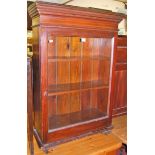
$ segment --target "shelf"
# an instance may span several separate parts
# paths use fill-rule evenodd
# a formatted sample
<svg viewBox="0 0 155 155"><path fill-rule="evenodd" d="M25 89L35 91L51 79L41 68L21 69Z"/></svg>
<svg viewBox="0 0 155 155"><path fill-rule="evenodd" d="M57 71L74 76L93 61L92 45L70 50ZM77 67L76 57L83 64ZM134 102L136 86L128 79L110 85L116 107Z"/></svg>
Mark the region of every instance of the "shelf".
<svg viewBox="0 0 155 155"><path fill-rule="evenodd" d="M106 88L110 87L108 85L104 85L103 81L101 80L97 81L92 81L82 82L76 83L64 84L50 85L48 88L48 96L58 95L61 94L73 92L76 92L84 90L95 89L99 89Z"/></svg>
<svg viewBox="0 0 155 155"><path fill-rule="evenodd" d="M88 57L84 56L80 57L82 56L52 56L48 57L48 62L59 61L66 61L70 60L70 61L85 60L110 60L110 58L109 57L105 57L105 56L100 55L98 56L92 56Z"/></svg>
<svg viewBox="0 0 155 155"><path fill-rule="evenodd" d="M64 127L67 128L77 124L83 123L87 121L89 121L93 119L101 118L106 116L106 114L102 112L97 109L87 109L89 110L78 111L80 112L75 112L67 114L59 115L55 115L51 117L48 119L49 123L48 122L49 128L49 132L51 132L55 130L57 130Z"/></svg>

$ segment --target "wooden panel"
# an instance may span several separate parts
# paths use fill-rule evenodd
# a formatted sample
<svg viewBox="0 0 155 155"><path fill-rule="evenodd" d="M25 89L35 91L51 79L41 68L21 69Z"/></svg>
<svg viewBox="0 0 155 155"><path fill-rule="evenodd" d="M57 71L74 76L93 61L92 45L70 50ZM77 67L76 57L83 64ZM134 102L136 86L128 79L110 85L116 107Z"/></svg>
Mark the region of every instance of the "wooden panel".
<svg viewBox="0 0 155 155"><path fill-rule="evenodd" d="M70 78L69 73L70 73L69 66L69 62L67 61L58 61L57 64L57 84L65 84L70 82Z"/></svg>
<svg viewBox="0 0 155 155"><path fill-rule="evenodd" d="M91 92L91 107L93 108L97 108L97 89L92 89Z"/></svg>
<svg viewBox="0 0 155 155"><path fill-rule="evenodd" d="M56 114L57 108L57 103L56 105L57 101L57 97L55 96L50 96L52 97L48 97L48 117L50 117Z"/></svg>
<svg viewBox="0 0 155 155"><path fill-rule="evenodd" d="M94 131L103 129L105 126L109 126L108 118L105 119L93 122L86 124L75 126L61 130L56 131L54 132L48 133L48 141L46 142L53 142L58 140L62 140L63 142L63 139L70 137L74 137L88 132L91 131L93 132Z"/></svg>
<svg viewBox="0 0 155 155"><path fill-rule="evenodd" d="M118 77L119 71L115 71L115 85L114 92L115 92L113 97L114 97L113 112L115 108L116 109L119 108L117 103L117 99L116 101L117 97L118 93L119 94L118 90L118 86L119 76Z"/></svg>
<svg viewBox="0 0 155 155"><path fill-rule="evenodd" d="M99 61L99 79L102 81L103 85L108 85L109 83L110 68L110 61L108 60L101 60L103 61Z"/></svg>
<svg viewBox="0 0 155 155"><path fill-rule="evenodd" d="M74 27L78 27L80 22L80 27L83 28L94 29L92 28L98 29L110 31L116 31L117 25L118 27L117 23L113 22L107 23L109 22L97 20L96 19L92 20L84 19L81 18L81 19L69 17L63 17L59 16L55 17L51 17L47 15L43 15L40 17L42 17L40 21L42 24L47 26L52 24L54 26L59 26L57 25L67 27L71 26ZM71 23L73 24L70 24Z"/></svg>
<svg viewBox="0 0 155 155"><path fill-rule="evenodd" d="M76 37L74 36L83 37L87 37L92 38L93 35L93 37L97 37L104 38L102 37L108 38L112 38L113 36L113 32L109 32L102 30L96 29L92 29L94 30L89 29L74 27L47 27L47 32L50 32L52 35L57 36L62 36L63 33L63 36L69 36Z"/></svg>
<svg viewBox="0 0 155 155"><path fill-rule="evenodd" d="M96 81L99 80L99 60L93 60L92 63L92 80Z"/></svg>
<svg viewBox="0 0 155 155"><path fill-rule="evenodd" d="M99 56L100 52L100 46L102 46L101 43L101 39L97 38L93 38L92 49L93 50L92 53L93 51L92 55L95 56Z"/></svg>
<svg viewBox="0 0 155 155"><path fill-rule="evenodd" d="M34 111L34 126L37 130L37 132L38 132L40 136L42 136L41 125L42 108L40 100L40 69L39 54L40 56L39 49L39 29L40 28L37 27L33 28L33 58L32 56L33 64L33 95Z"/></svg>
<svg viewBox="0 0 155 155"><path fill-rule="evenodd" d="M92 80L101 80L103 84L107 85L108 84L109 84L110 65L110 59L105 60L105 58L110 58L111 54L111 39L101 39L97 38L99 39L94 39L93 44L93 57L97 59L93 59L92 66Z"/></svg>
<svg viewBox="0 0 155 155"><path fill-rule="evenodd" d="M82 91L81 94L81 110L91 109L90 108L90 90L86 91Z"/></svg>
<svg viewBox="0 0 155 155"><path fill-rule="evenodd" d="M85 42L82 42L82 58L83 58L81 66L82 70L82 82L91 81L91 72L92 64L92 60L89 59L92 57L92 43L93 39L91 38L84 38L86 39ZM81 87L85 87L84 85ZM85 58L87 59L84 59Z"/></svg>
<svg viewBox="0 0 155 155"><path fill-rule="evenodd" d="M73 113L68 113L60 115L55 115L49 118L49 128L50 133L61 129L58 128L64 127L63 128L67 126L67 128L69 128L74 125L81 122L82 121L90 121L91 119L100 118L104 116L105 116L104 113L101 112L97 109L87 109L87 110L72 112Z"/></svg>
<svg viewBox="0 0 155 155"><path fill-rule="evenodd" d="M110 61L108 60L93 60L92 67L92 80L97 81L101 81L99 82L103 85L108 85L109 83L110 66ZM95 83L93 84L92 82L93 86Z"/></svg>
<svg viewBox="0 0 155 155"><path fill-rule="evenodd" d="M63 56L67 57L70 56L69 47L69 43L70 45L69 41L69 37L58 37L56 38L57 44L56 42L57 48L57 56L59 57L63 57Z"/></svg>
<svg viewBox="0 0 155 155"><path fill-rule="evenodd" d="M116 63L115 70L117 71L121 70L119 71L123 70L127 70L127 63Z"/></svg>
<svg viewBox="0 0 155 155"><path fill-rule="evenodd" d="M112 39L110 38L103 38L101 41L100 55L104 55L102 56L109 58L111 57L112 43L111 44Z"/></svg>
<svg viewBox="0 0 155 155"><path fill-rule="evenodd" d="M99 106L97 106L100 111L103 112L107 113L108 108L107 110L108 100L108 89L98 89L97 92L97 105Z"/></svg>
<svg viewBox="0 0 155 155"><path fill-rule="evenodd" d="M117 107L113 109L113 117L119 116L127 114L127 106L122 106L124 107L117 108Z"/></svg>
<svg viewBox="0 0 155 155"><path fill-rule="evenodd" d="M65 114L70 112L70 98L69 94L65 94L63 95L58 95L57 98L57 114L60 115Z"/></svg>
<svg viewBox="0 0 155 155"><path fill-rule="evenodd" d="M75 83L79 82L80 82L80 81L81 73L81 62L79 61L71 61L70 64L70 83ZM80 83L79 83L79 87L80 85Z"/></svg>
<svg viewBox="0 0 155 155"><path fill-rule="evenodd" d="M111 54L112 45L111 42L111 38L97 38L93 39L92 47L93 51L93 56L101 56L105 57L110 58Z"/></svg>
<svg viewBox="0 0 155 155"><path fill-rule="evenodd" d="M28 142L31 153L32 154L34 154L33 136L33 93L32 88L33 90L32 83L32 62L31 58L27 58L27 126Z"/></svg>
<svg viewBox="0 0 155 155"><path fill-rule="evenodd" d="M117 99L118 99L118 102L120 106L128 105L127 104L127 71L120 71L119 73L115 73L119 75L115 75L120 77L117 78L119 79L118 83L119 87L118 85L119 89L118 87L119 91L120 92L121 92Z"/></svg>
<svg viewBox="0 0 155 155"><path fill-rule="evenodd" d="M124 47L119 48L121 47L117 47L117 61L116 59L117 63L127 63L127 49L128 48Z"/></svg>
<svg viewBox="0 0 155 155"><path fill-rule="evenodd" d="M121 46L127 47L127 36L119 36L118 39L118 44L117 42L118 46L119 46L123 47Z"/></svg>
<svg viewBox="0 0 155 155"><path fill-rule="evenodd" d="M49 62L48 65L48 85L51 85L56 84L56 62Z"/></svg>
<svg viewBox="0 0 155 155"><path fill-rule="evenodd" d="M47 43L48 43L47 37L46 28L40 28L39 30L40 40L39 38L40 44L43 46L39 46L39 50L40 54L39 58L40 64L39 63L40 67L40 96L39 96L41 103L42 111L42 115L41 126L43 134L43 141L44 143L47 139L47 134L46 134L48 131L48 120L45 118L48 118L48 107L47 109L48 105L47 93L48 83L48 60L47 62L48 58L48 47Z"/></svg>
<svg viewBox="0 0 155 155"><path fill-rule="evenodd" d="M81 106L80 103L80 92L76 92L74 93L70 93L70 112L75 112L80 111Z"/></svg>
<svg viewBox="0 0 155 155"><path fill-rule="evenodd" d="M92 61L90 60L82 60L82 82L91 81L91 75Z"/></svg>
<svg viewBox="0 0 155 155"><path fill-rule="evenodd" d="M116 76L115 80L116 78L115 83L115 89L114 102L114 106L113 110L114 108L113 112L114 110L113 114L116 115L116 114L115 110L116 111L121 114L123 112L124 112L125 109L124 109L127 105L127 71L125 70L121 70L123 71L115 71L115 78ZM118 109L120 110L117 110Z"/></svg>
<svg viewBox="0 0 155 155"><path fill-rule="evenodd" d="M92 95L91 93L91 106L94 108L96 108L102 112L107 113L108 108L107 110L108 98L108 88L104 88L106 89L95 89L91 91Z"/></svg>
<svg viewBox="0 0 155 155"><path fill-rule="evenodd" d="M80 57L81 55L81 45L80 38L78 37L70 37L70 56L73 57L75 56Z"/></svg>

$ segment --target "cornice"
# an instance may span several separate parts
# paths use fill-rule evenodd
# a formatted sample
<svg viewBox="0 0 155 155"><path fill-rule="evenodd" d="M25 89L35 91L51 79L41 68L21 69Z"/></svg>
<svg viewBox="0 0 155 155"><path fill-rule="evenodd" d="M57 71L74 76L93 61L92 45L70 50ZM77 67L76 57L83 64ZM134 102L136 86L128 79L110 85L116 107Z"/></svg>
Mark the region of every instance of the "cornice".
<svg viewBox="0 0 155 155"><path fill-rule="evenodd" d="M99 9L87 8L72 6L65 5L52 3L46 2L37 1L37 2L33 4L28 7L28 11L32 19L33 18L37 16L45 15L56 16L70 17L88 19L92 19L104 21L115 22L119 23L123 18L126 18L126 15L120 13L116 13L108 11L106 11Z"/></svg>

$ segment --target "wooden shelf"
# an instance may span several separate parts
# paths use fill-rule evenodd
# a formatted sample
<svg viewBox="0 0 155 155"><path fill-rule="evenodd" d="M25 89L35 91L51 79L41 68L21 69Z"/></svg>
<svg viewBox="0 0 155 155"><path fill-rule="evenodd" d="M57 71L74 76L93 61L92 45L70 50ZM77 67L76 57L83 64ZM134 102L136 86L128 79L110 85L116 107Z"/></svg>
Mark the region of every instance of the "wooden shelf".
<svg viewBox="0 0 155 155"><path fill-rule="evenodd" d="M109 57L105 57L105 56L100 55L98 56L89 56L91 57L84 56L80 57L82 56L52 56L48 57L48 62L61 61L70 61L68 60L72 61L85 60L110 60L110 58Z"/></svg>
<svg viewBox="0 0 155 155"><path fill-rule="evenodd" d="M65 84L50 85L48 88L48 96L58 95L61 94L73 92L84 91L84 90L97 89L108 88L109 86L104 84L103 81L104 80L101 80L97 81L90 81L84 82Z"/></svg>
<svg viewBox="0 0 155 155"><path fill-rule="evenodd" d="M78 111L80 112L67 113L69 114L55 115L51 116L48 120L49 121L48 126L49 124L49 132L53 132L55 130L59 130L61 128L65 128L63 127L68 128L72 126L72 125L76 125L78 122L78 124L84 122L89 121L93 119L101 118L106 116L106 114L102 112L97 109L87 109L89 110Z"/></svg>

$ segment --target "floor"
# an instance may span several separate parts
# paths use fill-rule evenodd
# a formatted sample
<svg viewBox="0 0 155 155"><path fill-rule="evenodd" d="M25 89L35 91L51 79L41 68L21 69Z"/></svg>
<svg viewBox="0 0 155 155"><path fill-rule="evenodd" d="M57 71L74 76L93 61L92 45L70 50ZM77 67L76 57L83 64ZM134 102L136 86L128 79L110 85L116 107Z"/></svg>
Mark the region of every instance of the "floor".
<svg viewBox="0 0 155 155"><path fill-rule="evenodd" d="M127 115L122 115L124 116L115 117L112 121L114 127L112 131L112 133L121 139L123 143L127 144Z"/></svg>
<svg viewBox="0 0 155 155"><path fill-rule="evenodd" d="M127 144L127 116L126 115L122 116L113 118L113 127L114 127L112 131L112 134L116 136L117 137L119 137L120 141L121 141L126 144ZM92 145L94 144L93 139L95 139L95 144L97 140L98 144L98 147L102 147L104 144L102 140L103 136L105 138L103 134L97 134L95 135L94 135L90 138L85 138L83 139L87 139L87 143L91 143L91 145L89 146L93 147L93 150L97 149L96 146ZM37 143L34 138L34 155L45 155L45 154L42 150L41 151L38 147ZM72 142L72 145L77 145L79 140L77 140ZM59 148L55 151L59 155L58 151L57 150L61 150L62 148L61 144L60 146L56 147ZM49 155L53 155L53 152L51 151L47 154ZM67 146L70 145L70 141L67 145L67 143L65 144L67 149L68 149ZM30 155L29 151L29 147L28 149L28 154L26 155ZM113 143L113 141L108 142L111 143ZM85 148L81 146L83 150ZM81 145L82 140L79 145ZM109 138L111 135L110 133ZM87 145L86 143L85 145ZM74 143L76 144L73 144Z"/></svg>

